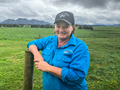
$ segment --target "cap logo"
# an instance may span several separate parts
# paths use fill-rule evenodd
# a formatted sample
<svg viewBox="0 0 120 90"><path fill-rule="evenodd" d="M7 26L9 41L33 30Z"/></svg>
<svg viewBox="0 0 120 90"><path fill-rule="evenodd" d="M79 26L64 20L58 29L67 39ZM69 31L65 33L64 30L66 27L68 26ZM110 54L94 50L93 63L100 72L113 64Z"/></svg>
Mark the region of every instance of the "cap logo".
<svg viewBox="0 0 120 90"><path fill-rule="evenodd" d="M66 13L63 13L58 16L61 18L63 18L70 15Z"/></svg>

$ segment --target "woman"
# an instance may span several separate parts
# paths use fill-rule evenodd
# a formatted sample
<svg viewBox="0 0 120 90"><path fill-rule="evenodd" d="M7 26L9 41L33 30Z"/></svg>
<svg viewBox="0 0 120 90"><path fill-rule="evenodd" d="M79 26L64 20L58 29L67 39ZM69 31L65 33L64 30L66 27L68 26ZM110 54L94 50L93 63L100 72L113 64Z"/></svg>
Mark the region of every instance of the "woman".
<svg viewBox="0 0 120 90"><path fill-rule="evenodd" d="M57 15L55 19L55 31L54 31L56 35L54 36L50 36L39 39L29 42L27 46L34 56L35 65L37 69L43 71L43 90L87 90L87 84L85 79L88 71L90 60L88 48L86 44L82 41L78 39L73 35L75 28L74 17L72 13L67 11L63 11L58 14ZM42 57L41 55L38 50L42 50Z"/></svg>

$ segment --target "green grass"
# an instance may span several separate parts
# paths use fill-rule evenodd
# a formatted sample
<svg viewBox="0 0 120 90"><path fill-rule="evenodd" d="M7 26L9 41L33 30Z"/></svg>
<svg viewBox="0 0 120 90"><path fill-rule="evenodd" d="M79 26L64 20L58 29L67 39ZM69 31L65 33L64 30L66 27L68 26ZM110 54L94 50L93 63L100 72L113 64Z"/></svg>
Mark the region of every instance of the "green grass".
<svg viewBox="0 0 120 90"><path fill-rule="evenodd" d="M119 90L120 86L120 39L120 27L94 27L94 29L95 31L80 29L76 29L76 30L74 35L84 41L88 46L90 54L91 60L88 74L86 78L87 80L88 86L88 90ZM32 40L39 38L39 33L41 37L41 38L46 36L53 35L54 35L54 29L40 28L0 28L0 90L22 90L23 84L24 61L24 56L27 43ZM42 90L42 72L37 70L38 69L34 68L33 89L34 90ZM105 31L100 31L100 30L104 30ZM109 30L111 31L106 31ZM117 34L117 38L116 36Z"/></svg>
<svg viewBox="0 0 120 90"><path fill-rule="evenodd" d="M2 40L12 40L27 39L35 39L39 38L39 33L42 39L43 36L44 37L48 36L49 35L53 35L54 33L54 29L44 28L45 29L41 28L0 28L0 35L1 33L0 38Z"/></svg>
<svg viewBox="0 0 120 90"><path fill-rule="evenodd" d="M86 40L87 43L89 48L90 52L91 61L89 70L87 78L88 84L88 88L91 90L119 90L120 86L119 87L120 83L120 70L119 72L120 68L120 39L116 43L116 40L110 40L109 38L107 39L95 39L92 44L92 40L91 42L90 39Z"/></svg>
<svg viewBox="0 0 120 90"><path fill-rule="evenodd" d="M28 40L23 41L25 40L21 41L23 40L18 41L6 40L1 40L0 43L0 90L22 90L23 83L23 79L24 65L24 58L26 46L29 40L27 41ZM42 79L41 72L36 70L36 69L35 67L34 74L34 85L33 83L34 88L37 88L34 90L37 90L41 88L42 86Z"/></svg>

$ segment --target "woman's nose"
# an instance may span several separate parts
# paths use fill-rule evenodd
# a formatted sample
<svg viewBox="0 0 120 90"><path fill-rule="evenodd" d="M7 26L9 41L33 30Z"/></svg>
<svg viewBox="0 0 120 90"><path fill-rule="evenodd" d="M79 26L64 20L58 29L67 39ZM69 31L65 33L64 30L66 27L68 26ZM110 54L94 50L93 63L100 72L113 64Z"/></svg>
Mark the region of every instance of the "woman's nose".
<svg viewBox="0 0 120 90"><path fill-rule="evenodd" d="M62 26L58 29L61 31L63 31L63 27Z"/></svg>

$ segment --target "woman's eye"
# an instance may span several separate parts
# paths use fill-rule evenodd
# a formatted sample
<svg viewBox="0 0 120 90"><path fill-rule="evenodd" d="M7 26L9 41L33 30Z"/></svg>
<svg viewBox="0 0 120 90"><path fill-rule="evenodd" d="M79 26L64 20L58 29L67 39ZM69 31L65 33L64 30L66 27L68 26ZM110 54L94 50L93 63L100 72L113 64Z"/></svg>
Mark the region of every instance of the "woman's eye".
<svg viewBox="0 0 120 90"><path fill-rule="evenodd" d="M63 26L63 28L68 28L70 26Z"/></svg>
<svg viewBox="0 0 120 90"><path fill-rule="evenodd" d="M57 26L57 28L60 28L60 26Z"/></svg>
<svg viewBox="0 0 120 90"><path fill-rule="evenodd" d="M57 25L57 28L63 27L61 28L65 29L69 27L68 25L62 26Z"/></svg>

